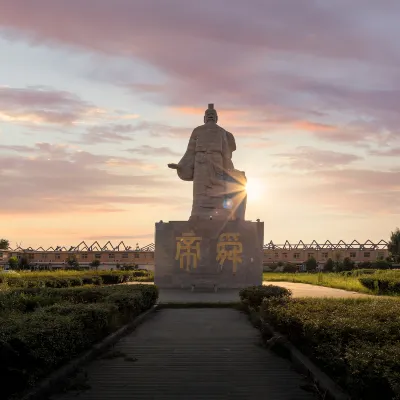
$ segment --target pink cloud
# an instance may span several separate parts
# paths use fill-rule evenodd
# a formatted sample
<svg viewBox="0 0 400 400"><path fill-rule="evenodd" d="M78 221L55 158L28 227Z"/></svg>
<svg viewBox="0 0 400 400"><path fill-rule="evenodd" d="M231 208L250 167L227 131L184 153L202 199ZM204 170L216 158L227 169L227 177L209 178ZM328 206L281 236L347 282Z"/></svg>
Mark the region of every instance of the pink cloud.
<svg viewBox="0 0 400 400"><path fill-rule="evenodd" d="M0 0L0 25L4 27L8 40L27 40L33 45L66 46L70 49L77 48L141 61L159 71L162 78L160 83L143 80L135 72L122 77L112 72L108 80L161 106L174 106L200 114L209 100L227 108L220 123L238 135L263 135L274 125L305 130L325 141L371 143L371 136L379 141L383 131L388 130L396 134L399 123L397 108L400 95L395 71L400 67L400 57L397 45L392 39L399 33L394 16L400 12L399 4L356 0L350 3L340 0L328 6L314 2L300 2L295 4L291 1L252 0L249 6L238 0L216 0L211 7L193 3L186 8L177 0L155 5L151 2L120 0L89 0L79 3L59 0L13 1ZM76 113L46 113L36 109L34 116L41 120L71 122ZM381 85L372 84L370 76L361 83L362 61L376 78L388 77ZM335 78L322 72L333 65L336 70ZM371 130L365 140L363 117ZM347 117L345 122L332 122L339 114ZM204 68L204 59L209 62L210 68ZM250 110L248 114L239 114L242 109ZM176 130L168 132L172 135L181 135Z"/></svg>
<svg viewBox="0 0 400 400"><path fill-rule="evenodd" d="M371 218L381 215L400 215L400 204L398 200L400 191L400 170L388 170L356 169L348 167L340 168L317 168L309 170L293 171L274 173L279 197L283 199L291 199L294 193L296 201L295 208L310 207L316 212L324 212L330 216L338 215L342 216L349 215L353 217L360 216Z"/></svg>
<svg viewBox="0 0 400 400"><path fill-rule="evenodd" d="M165 156L172 156L181 157L182 155L181 153L173 151L173 150L166 146L158 147L147 145L142 145L135 148L126 149L127 152L140 155L151 156L158 156L156 157Z"/></svg>
<svg viewBox="0 0 400 400"><path fill-rule="evenodd" d="M53 90L48 88L41 87L19 88L0 87L0 119L11 121L64 124L68 125L76 121L85 115L95 110L94 106L82 100L77 96L69 92Z"/></svg>
<svg viewBox="0 0 400 400"><path fill-rule="evenodd" d="M158 196L151 193L152 189L159 189L163 187L171 187L168 177L154 174L150 175L144 173L148 168L146 163L135 158L99 155L77 150L70 146L64 145L52 145L48 143L38 143L35 147L25 146L1 146L0 150L7 152L0 156L0 200L2 204L1 213L6 214L14 213L25 214L61 212L67 210L71 212L113 212L124 210L118 205L139 204L157 204L162 205L169 199L174 202L183 201L171 196ZM21 155L10 155L6 153L16 150ZM132 170L137 172L132 175Z"/></svg>
<svg viewBox="0 0 400 400"><path fill-rule="evenodd" d="M312 147L304 146L300 146L293 152L275 154L279 157L285 160L282 166L288 166L295 170L299 169L304 170L315 170L329 168L333 168L350 164L361 159L361 157L350 154L326 150L317 149Z"/></svg>
<svg viewBox="0 0 400 400"><path fill-rule="evenodd" d="M130 124L128 125L114 125L96 126L88 128L86 133L82 135L80 143L90 144L103 143L109 143L125 141L130 141L134 139L132 136L128 136L127 134L131 133L136 129Z"/></svg>
<svg viewBox="0 0 400 400"><path fill-rule="evenodd" d="M379 156L392 157L396 157L400 156L400 147L395 147L385 150L371 150L370 153L372 155Z"/></svg>

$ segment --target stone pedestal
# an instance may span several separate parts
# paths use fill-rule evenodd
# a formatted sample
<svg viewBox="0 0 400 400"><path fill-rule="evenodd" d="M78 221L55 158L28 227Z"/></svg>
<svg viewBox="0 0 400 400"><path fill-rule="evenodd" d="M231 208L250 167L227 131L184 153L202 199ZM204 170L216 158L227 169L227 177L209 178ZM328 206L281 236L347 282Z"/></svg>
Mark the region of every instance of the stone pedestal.
<svg viewBox="0 0 400 400"><path fill-rule="evenodd" d="M155 246L155 284L161 288L182 288L195 290L204 287L217 290L219 288L241 288L249 286L262 284L262 264L264 223L238 220L232 221L196 220L192 221L177 221L156 223Z"/></svg>

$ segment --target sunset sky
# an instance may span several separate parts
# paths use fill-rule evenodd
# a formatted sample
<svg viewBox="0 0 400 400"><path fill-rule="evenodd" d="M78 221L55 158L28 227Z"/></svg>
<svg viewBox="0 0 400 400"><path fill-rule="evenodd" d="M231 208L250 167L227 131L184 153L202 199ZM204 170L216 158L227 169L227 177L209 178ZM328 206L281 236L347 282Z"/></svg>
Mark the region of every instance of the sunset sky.
<svg viewBox="0 0 400 400"><path fill-rule="evenodd" d="M219 124L234 134L238 146L233 158L235 167L246 172L250 188L246 219L253 220L259 218L265 222L265 242L304 241L387 239L399 223L400 205L400 2L387 0L278 0L226 0L200 1L184 0L0 0L0 236L23 246L77 245L81 240L146 245L154 241L154 222L161 220L186 220L190 216L192 185L179 179L174 171L167 168L167 163L180 161L193 128L201 124L208 103L214 103L219 115Z"/></svg>

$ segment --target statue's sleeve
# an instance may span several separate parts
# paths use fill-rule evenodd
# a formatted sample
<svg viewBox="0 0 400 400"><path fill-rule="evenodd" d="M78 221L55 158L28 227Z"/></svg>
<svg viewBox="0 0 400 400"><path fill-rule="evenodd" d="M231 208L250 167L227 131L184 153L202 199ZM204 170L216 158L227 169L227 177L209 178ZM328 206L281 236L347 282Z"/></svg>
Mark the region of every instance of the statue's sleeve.
<svg viewBox="0 0 400 400"><path fill-rule="evenodd" d="M236 144L235 139L232 133L231 133L227 131L226 130L227 136L228 145L231 151L232 152L236 150Z"/></svg>
<svg viewBox="0 0 400 400"><path fill-rule="evenodd" d="M185 181L192 181L194 176L195 155L196 141L196 135L194 130L191 136L188 144L187 149L184 155L178 164L178 168L177 171L179 178Z"/></svg>

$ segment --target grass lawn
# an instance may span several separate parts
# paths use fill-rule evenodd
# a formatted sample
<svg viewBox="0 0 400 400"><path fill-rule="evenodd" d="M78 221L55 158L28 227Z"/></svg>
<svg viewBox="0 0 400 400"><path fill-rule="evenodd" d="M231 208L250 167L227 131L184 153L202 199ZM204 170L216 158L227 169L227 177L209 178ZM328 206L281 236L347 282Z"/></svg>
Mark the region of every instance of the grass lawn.
<svg viewBox="0 0 400 400"><path fill-rule="evenodd" d="M282 281L310 284L353 291L371 294L375 294L375 292L366 288L360 283L359 278L362 276L344 276L338 273L289 273L265 272L263 275L263 281L277 282Z"/></svg>

